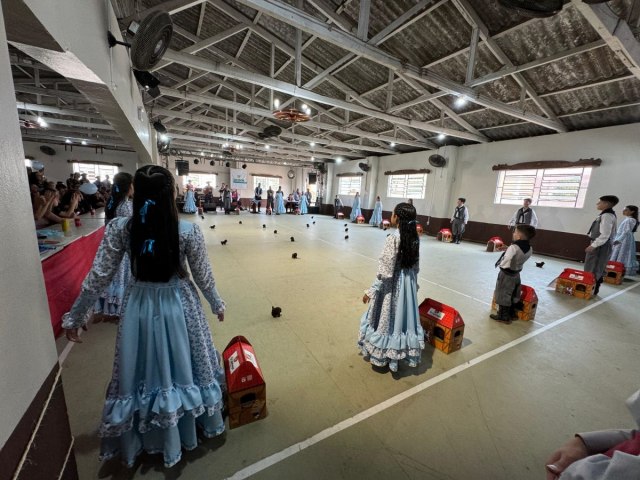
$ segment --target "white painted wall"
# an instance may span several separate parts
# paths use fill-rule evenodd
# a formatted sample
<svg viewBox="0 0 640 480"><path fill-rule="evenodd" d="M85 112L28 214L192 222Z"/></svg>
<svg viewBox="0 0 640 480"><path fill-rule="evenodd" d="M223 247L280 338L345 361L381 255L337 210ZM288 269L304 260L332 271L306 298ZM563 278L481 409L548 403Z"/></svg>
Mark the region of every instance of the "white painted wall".
<svg viewBox="0 0 640 480"><path fill-rule="evenodd" d="M363 201L364 208L372 208L375 195L380 195L385 210L390 210L403 199L387 198L387 177L383 172L392 170L429 168L432 172L428 175L426 199L413 201L419 214L442 218L450 217L458 197L466 197L471 221L501 224L507 224L517 207L494 204L498 173L491 170L493 165L545 160L560 160L575 161L581 158L602 158L603 164L593 170L584 209L571 209L547 207L535 207L540 223L540 229L580 234L586 232L596 214L595 204L600 196L611 194L620 197L619 213L626 204L640 204L638 168L640 157L640 123L626 125L460 147L442 147L437 152L449 160L444 168L434 168L428 164L428 157L436 151L420 152L367 159L373 168L363 176L363 195L369 195L370 201ZM331 200L335 197L338 187L336 174L346 172L361 172L357 161L335 165L331 174ZM369 179L377 173L378 181L373 192ZM354 197L344 197L344 205L351 205Z"/></svg>
<svg viewBox="0 0 640 480"><path fill-rule="evenodd" d="M45 166L45 175L48 180L59 181L65 181L73 170L73 165L67 160L77 160L89 163L96 161L122 164L119 170L133 174L141 164L137 153L111 150L96 151L96 148L78 146L74 145L72 150L68 146L66 151L64 145L50 145L42 143L24 141L23 146L25 155L33 156L35 160L42 162ZM56 155L50 156L45 154L40 151L41 145L47 145L51 147L56 151Z"/></svg>
<svg viewBox="0 0 640 480"><path fill-rule="evenodd" d="M616 209L620 216L624 204L640 204L638 167L640 156L640 124L634 124L589 130L461 147L459 151L456 173L458 181L453 184L453 193L449 206L453 209L453 199L461 196L466 197L471 220L489 223L506 224L517 207L506 205L495 205L494 200L498 174L490 169L493 165L505 163L510 164L530 161L549 160L562 160L573 161L583 158L601 158L603 162L600 167L594 168L588 190L584 208L576 209L545 207L534 207L539 218L541 229L581 234L587 231L597 212L595 205L601 195L613 194L620 198L620 204Z"/></svg>
<svg viewBox="0 0 640 480"><path fill-rule="evenodd" d="M57 360L35 231L24 164L24 155L19 128L3 15L0 8L0 105L5 113L0 116L0 171L3 187L0 191L0 216L3 226L0 231L0 301L0 396L0 448L4 445L28 407Z"/></svg>
<svg viewBox="0 0 640 480"><path fill-rule="evenodd" d="M375 203L376 196L380 195L384 210L392 210L395 205L407 199L393 198L387 198L387 187L388 177L384 172L406 169L419 169L426 168L432 171L427 177L426 198L422 200L413 200L418 214L439 217L445 217L449 215L449 208L452 186L455 181L455 175L458 151L458 147L442 147L437 152L449 160L444 168L435 168L429 165L428 157L437 151L430 151L393 155L382 157L368 157L366 161L372 168L363 174L361 194L363 208L372 209ZM338 188L338 173L355 173L362 172L358 165L362 160L335 164L332 179L331 199L335 198ZM345 205L351 206L354 197L340 196Z"/></svg>

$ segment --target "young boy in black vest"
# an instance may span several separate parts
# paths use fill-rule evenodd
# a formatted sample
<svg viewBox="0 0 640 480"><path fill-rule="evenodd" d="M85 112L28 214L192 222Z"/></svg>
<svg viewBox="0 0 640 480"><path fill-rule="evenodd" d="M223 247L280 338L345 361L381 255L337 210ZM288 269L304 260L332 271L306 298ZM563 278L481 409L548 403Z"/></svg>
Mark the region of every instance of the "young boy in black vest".
<svg viewBox="0 0 640 480"><path fill-rule="evenodd" d="M611 252L613 239L615 238L617 226L617 222L616 215L613 209L619 201L618 197L611 195L601 196L596 206L601 212L592 224L588 232L588 235L591 241L589 246L585 248L586 256L585 254L584 270L593 273L596 281L594 295L598 294L601 283L602 284L605 271Z"/></svg>
<svg viewBox="0 0 640 480"><path fill-rule="evenodd" d="M536 232L535 228L529 225L516 225L513 234L513 242L494 265L500 268L496 284L494 295L498 310L496 314L491 314L490 318L503 323L510 324L515 317L517 319L515 305L520 301L521 293L521 288L520 273L524 264L532 256L532 250L529 241L535 236Z"/></svg>
<svg viewBox="0 0 640 480"><path fill-rule="evenodd" d="M453 240L455 244L459 244L466 227L466 225L469 219L469 215L468 210L465 204L466 198L460 197L457 202L457 205L452 216L451 221L452 228Z"/></svg>

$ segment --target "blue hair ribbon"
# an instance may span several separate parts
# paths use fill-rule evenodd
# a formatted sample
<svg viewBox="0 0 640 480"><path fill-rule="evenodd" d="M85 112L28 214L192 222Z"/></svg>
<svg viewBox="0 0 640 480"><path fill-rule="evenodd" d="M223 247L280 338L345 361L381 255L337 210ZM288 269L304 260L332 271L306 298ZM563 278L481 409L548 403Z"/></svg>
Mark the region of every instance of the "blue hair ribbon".
<svg viewBox="0 0 640 480"><path fill-rule="evenodd" d="M108 203L107 208L107 209L111 209L113 206L114 201L113 196L111 196Z"/></svg>
<svg viewBox="0 0 640 480"><path fill-rule="evenodd" d="M416 220L412 220L407 223L411 225L418 223L417 222Z"/></svg>
<svg viewBox="0 0 640 480"><path fill-rule="evenodd" d="M119 193L119 188L117 184L116 186L115 184L114 189L116 193Z"/></svg>
<svg viewBox="0 0 640 480"><path fill-rule="evenodd" d="M154 246L155 240L153 239L148 239L143 242L143 243L141 251L141 255L148 254L153 254L154 252Z"/></svg>
<svg viewBox="0 0 640 480"><path fill-rule="evenodd" d="M146 199L144 204L142 208L140 210L141 222L144 224L146 220L146 217L149 205L155 205L155 201L148 199Z"/></svg>

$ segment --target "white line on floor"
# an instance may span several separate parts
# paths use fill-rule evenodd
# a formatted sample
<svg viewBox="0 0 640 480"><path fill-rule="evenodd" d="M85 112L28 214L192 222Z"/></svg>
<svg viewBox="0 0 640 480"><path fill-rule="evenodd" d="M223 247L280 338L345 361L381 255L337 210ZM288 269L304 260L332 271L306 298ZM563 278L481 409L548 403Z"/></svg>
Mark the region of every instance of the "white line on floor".
<svg viewBox="0 0 640 480"><path fill-rule="evenodd" d="M271 455L238 471L226 480L239 480L247 478L288 458L306 449L389 408L445 380L508 350L516 346L564 323L598 306L615 298L640 285L639 282L611 295L538 329L464 363L409 389L359 413L304 440Z"/></svg>

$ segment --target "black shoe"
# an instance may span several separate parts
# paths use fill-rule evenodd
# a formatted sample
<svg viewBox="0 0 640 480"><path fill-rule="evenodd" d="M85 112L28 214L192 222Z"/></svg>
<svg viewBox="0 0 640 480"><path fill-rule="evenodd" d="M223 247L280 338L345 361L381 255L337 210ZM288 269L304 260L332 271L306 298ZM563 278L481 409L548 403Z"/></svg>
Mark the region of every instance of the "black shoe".
<svg viewBox="0 0 640 480"><path fill-rule="evenodd" d="M499 322L507 324L511 324L513 322L512 321L509 314L509 307L505 307L500 305L499 304L497 314L490 314L490 318Z"/></svg>
<svg viewBox="0 0 640 480"><path fill-rule="evenodd" d="M598 295L600 287L603 282L603 280L602 278L598 280L597 279L593 293L594 296Z"/></svg>

